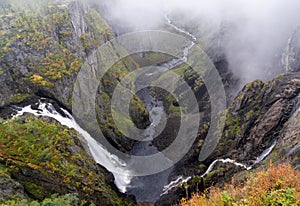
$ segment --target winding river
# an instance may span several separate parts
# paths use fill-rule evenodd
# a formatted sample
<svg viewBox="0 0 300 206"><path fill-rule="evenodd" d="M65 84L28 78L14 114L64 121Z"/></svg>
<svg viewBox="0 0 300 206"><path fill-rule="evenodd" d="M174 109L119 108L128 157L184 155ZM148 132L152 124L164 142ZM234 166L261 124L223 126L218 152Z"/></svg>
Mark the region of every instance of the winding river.
<svg viewBox="0 0 300 206"><path fill-rule="evenodd" d="M136 196L137 201L146 202L154 202L158 200L163 192L165 187L168 183L169 177L173 169L173 167L157 174L147 176L139 177L133 177L130 184L128 188L128 193ZM152 124L145 130L145 138L150 141L142 141L136 144L133 149L132 152L133 155L150 155L159 152L155 146L151 142L155 136L154 137L156 127L159 123L164 111L163 103L159 101L152 96L150 89L143 89L139 96L149 112L150 119L152 120ZM160 65L161 70L147 73L137 78L136 82L139 86L148 85L150 81L157 79L159 75L167 70L170 70L176 67L187 61L188 54L190 49L195 45L196 37L190 33L174 25L167 15L163 16L169 26L183 34L192 40L190 45L187 46L183 49L181 58L175 58L171 60Z"/></svg>
<svg viewBox="0 0 300 206"><path fill-rule="evenodd" d="M170 182L169 181L169 176L173 169L172 167L160 173L148 176L140 177L132 177L130 171L126 170L126 165L123 161L113 154L110 153L101 145L86 131L79 126L70 113L62 108L64 115L62 115L56 111L52 104L41 101L38 106L38 109L32 109L30 105L22 108L17 109L17 116L23 115L25 113L30 113L39 116L46 116L55 119L63 125L74 129L83 136L89 148L92 155L96 162L102 165L109 165L119 172L113 172L115 179L115 183L121 192L135 195L137 201L146 202L154 202L160 198L160 196L167 194L170 190L181 185L191 179L193 177L186 177L180 176L176 179ZM151 143L154 137L155 131L161 120L164 110L163 103L159 101L151 95L151 91L147 88L142 90L139 96L149 112L149 115L152 123L144 132L144 141L141 141L136 144L130 154L137 155L150 155L158 152L157 148ZM187 61L189 51L195 44L197 40L196 36L175 25L166 14L165 19L168 25L185 36L191 39L191 44L184 48L182 58L178 59L173 59L160 66L166 68L171 69ZM217 159L210 165L202 177L212 171L214 166L217 162L230 163L248 170L254 166L247 166L230 159ZM262 153L260 157L258 157L254 164L257 164L269 155L276 143L275 141L272 146ZM145 79L151 80L151 78L146 78L156 74L152 73L149 73L137 80L139 84L146 84ZM157 75L161 74L158 71Z"/></svg>

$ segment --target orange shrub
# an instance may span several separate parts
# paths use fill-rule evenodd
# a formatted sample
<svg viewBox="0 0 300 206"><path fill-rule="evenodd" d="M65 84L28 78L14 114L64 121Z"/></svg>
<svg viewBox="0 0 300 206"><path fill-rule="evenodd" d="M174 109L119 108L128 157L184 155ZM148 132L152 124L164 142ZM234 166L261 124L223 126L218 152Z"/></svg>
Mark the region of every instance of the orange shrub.
<svg viewBox="0 0 300 206"><path fill-rule="evenodd" d="M180 202L180 206L234 206L238 205L249 206L271 206L275 205L290 206L296 206L300 205L300 171L293 169L289 164L282 164L274 165L271 163L267 170L253 173L246 181L243 185L237 184L234 181L230 184L225 185L224 188L216 188L212 187L203 193L199 194L194 194L191 199L187 199L183 198Z"/></svg>

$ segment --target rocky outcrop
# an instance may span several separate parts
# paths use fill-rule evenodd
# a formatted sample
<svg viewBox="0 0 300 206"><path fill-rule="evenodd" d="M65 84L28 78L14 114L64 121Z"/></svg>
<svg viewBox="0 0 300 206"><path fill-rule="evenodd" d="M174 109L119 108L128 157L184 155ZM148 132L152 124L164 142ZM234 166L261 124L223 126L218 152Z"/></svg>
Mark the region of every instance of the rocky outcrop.
<svg viewBox="0 0 300 206"><path fill-rule="evenodd" d="M256 160L256 158L262 151L271 146L273 142L280 138L280 134L284 128L284 124L288 121L293 112L297 106L297 96L300 92L300 75L296 73L294 74L281 76L269 82L265 83L257 81L247 84L229 108L226 122L225 131L218 148L214 156L220 155L230 157L239 161L251 163L250 160Z"/></svg>
<svg viewBox="0 0 300 206"><path fill-rule="evenodd" d="M203 162L198 162L199 148L201 145L201 139L206 137L205 126L201 126L199 136L189 153L177 164L173 176L180 175L189 176L202 175L213 161L217 159L221 159L230 158L246 165L251 166L257 162L257 158L276 141L278 141L277 145L271 155L273 162L289 159L295 167L299 167L299 133L297 128L299 121L300 73L294 73L280 76L269 82L255 81L246 85L228 108L225 126L222 136L216 148L210 157ZM213 171L204 177L205 188L213 184L221 184L230 180L232 176L245 169L231 164L218 163ZM168 202L176 202L177 197L185 197L185 187L169 190L169 194L162 196L156 205L167 205ZM196 180L192 178L188 183L190 190L195 191Z"/></svg>
<svg viewBox="0 0 300 206"><path fill-rule="evenodd" d="M300 54L300 28L297 28L294 33L293 33L289 39L285 50L282 56L282 61L281 59L282 64L287 72L295 72L300 71L300 62L299 58Z"/></svg>
<svg viewBox="0 0 300 206"><path fill-rule="evenodd" d="M293 108L295 109L292 115L289 119L284 126L283 131L280 136L279 142L278 143L275 149L276 152L273 153L272 156L273 161L280 161L284 160L290 162L293 167L299 170L300 166L300 124L299 126L300 118L300 102L299 95L298 95L295 100L297 102L295 107Z"/></svg>
<svg viewBox="0 0 300 206"><path fill-rule="evenodd" d="M80 200L86 200L89 204L93 203L97 205L127 205L134 201L117 192L113 184L114 178L103 168L98 166L86 149L86 144L83 137L73 130L65 128L54 120L46 117L38 118L28 115L9 121L5 124L0 125L1 131L5 131L0 134L1 149L0 156L0 189L1 187L0 195L4 200L20 198L30 198L36 200L41 200L54 194L62 195L72 193L78 194Z"/></svg>
<svg viewBox="0 0 300 206"><path fill-rule="evenodd" d="M71 111L72 109L72 99L73 87L79 71L84 63L96 63L98 70L102 68L106 56L95 52L99 46L113 38L113 34L110 28L100 14L86 2L78 1L58 1L55 3L46 1L40 2L33 6L30 2L26 3L23 7L18 10L14 10L8 3L6 8L0 18L2 27L0 29L3 34L0 38L0 84L1 88L0 93L0 106L9 106L18 102L13 101L20 96L32 96L49 98L54 100L61 106ZM100 83L96 99L96 109L99 126L103 130L111 144L124 151L130 150L134 142L128 139L121 134L116 127L111 114L110 101L114 87L118 84L120 79L125 75L138 66L130 57L128 57L114 65L114 70L109 70ZM137 97L132 103L132 115L134 120L142 120L134 122L141 128L149 125L149 120L148 113ZM107 47L111 55L118 56L113 46L110 43Z"/></svg>
<svg viewBox="0 0 300 206"><path fill-rule="evenodd" d="M0 198L5 201L8 200L9 200L13 197L23 199L25 198L24 189L24 188L21 184L14 180L8 175L10 174L5 173L2 171L0 175Z"/></svg>

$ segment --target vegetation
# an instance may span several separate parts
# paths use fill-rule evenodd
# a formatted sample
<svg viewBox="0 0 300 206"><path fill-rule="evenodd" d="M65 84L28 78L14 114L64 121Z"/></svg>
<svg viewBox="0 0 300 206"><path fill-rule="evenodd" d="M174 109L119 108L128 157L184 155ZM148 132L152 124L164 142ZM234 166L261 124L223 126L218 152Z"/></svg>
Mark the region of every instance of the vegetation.
<svg viewBox="0 0 300 206"><path fill-rule="evenodd" d="M218 188L214 187L210 188L203 193L193 194L191 199L183 198L180 203L181 206L231 206L235 206L239 205L244 206L296 206L300 205L300 184L299 180L300 176L300 171L294 169L289 165L282 164L274 165L271 163L265 171L259 171L251 174L243 184L237 183L233 180L231 184L224 185L224 188Z"/></svg>
<svg viewBox="0 0 300 206"><path fill-rule="evenodd" d="M0 125L0 175L17 182L21 184L24 188L25 195L29 197L28 200L51 201L44 198L49 197L55 193L61 194L76 192L81 200L88 199L88 203L92 203L96 200L90 197L97 198L105 197L106 204L113 202L117 205L122 205L126 204L117 195L106 182L103 171L97 168L96 164L92 158L87 154L78 138L78 134L73 130L61 126L57 123L46 118L40 119L31 115L27 117L17 118ZM11 201L5 204L9 205L39 205L37 202L29 203L24 200L19 200L12 196ZM52 201L64 201L59 198L56 200L52 198ZM43 204L43 201L40 205L56 205L54 204ZM64 204L67 205L75 205L73 204ZM23 174L26 170L26 175Z"/></svg>
<svg viewBox="0 0 300 206"><path fill-rule="evenodd" d="M145 52L141 54L138 54L132 55L133 59L140 65L143 67L158 65L162 64L169 61L169 60L173 59L173 57L169 55L164 53L156 52L148 51L150 52Z"/></svg>
<svg viewBox="0 0 300 206"><path fill-rule="evenodd" d="M19 93L13 96L8 100L7 99L6 104L15 103L19 103L23 101L27 98L30 97L30 94L21 94Z"/></svg>
<svg viewBox="0 0 300 206"><path fill-rule="evenodd" d="M102 45L114 37L112 30L96 9L84 4L89 8L82 7L79 12L81 16L77 15L76 7L69 6L73 1L65 1L43 0L37 2L32 0L24 2L17 0L5 1L5 6L0 7L0 76L6 74L14 80L18 80L22 88L18 89L16 93L34 93L42 87L46 89L47 96L66 96L67 100L61 100L71 108L72 100L71 91L65 91L65 87L72 87L78 72L81 68L87 56L98 49ZM116 51L114 45L108 43L103 50L97 52L97 59L99 68L106 66L111 66L109 70L100 81L100 91L97 97L100 103L101 107L96 106L98 116L101 128L108 131L111 135L110 139L117 144L121 144L118 136L113 134L118 133L113 120L110 114L110 101L114 88L126 74L138 67L137 63L130 57L124 58L113 65L108 65L121 56L120 52L127 55L128 51ZM136 116L147 116L148 114L144 107L138 99L134 99L132 103L134 111L138 111ZM84 21L84 28L77 28L81 25L73 25L72 12L76 12L76 18L81 18L79 22ZM7 104L20 102L24 96L21 94L8 100ZM61 91L67 92L67 95L60 95ZM111 130L116 130L112 134Z"/></svg>
<svg viewBox="0 0 300 206"><path fill-rule="evenodd" d="M78 45L69 43L72 38L72 27L69 16L68 10L62 7L61 5L53 4L51 0L47 0L45 1L20 3L19 1L9 3L7 7L2 9L3 14L0 19L1 26L0 31L0 57L4 61L8 58L16 58L20 49L27 55L21 60L22 66L26 66L30 72L28 75L31 82L43 86L52 86L51 82L62 77L64 75L69 75L79 70L83 60L74 52L80 49ZM16 5L22 5L22 7L16 7ZM56 31L55 35L52 34Z"/></svg>
<svg viewBox="0 0 300 206"><path fill-rule="evenodd" d="M80 201L77 194L68 194L61 196L57 196L59 195L55 194L48 198L47 198L40 202L36 201L29 201L25 199L19 199L15 200L3 201L0 200L0 205L3 206L77 206L82 205L87 202L83 201ZM89 205L91 206L95 205L93 204Z"/></svg>

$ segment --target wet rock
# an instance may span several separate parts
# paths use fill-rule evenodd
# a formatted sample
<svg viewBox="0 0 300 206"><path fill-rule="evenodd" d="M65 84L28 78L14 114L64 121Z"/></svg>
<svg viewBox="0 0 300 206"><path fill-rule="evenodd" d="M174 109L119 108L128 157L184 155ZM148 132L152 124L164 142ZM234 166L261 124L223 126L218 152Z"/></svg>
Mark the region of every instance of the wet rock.
<svg viewBox="0 0 300 206"><path fill-rule="evenodd" d="M38 36L33 32L27 28L26 21L21 21L18 30L11 27L11 23L23 16L30 19L32 16L26 16L25 8L8 16L4 15L0 17L7 32L2 38L6 41L10 39L9 47L1 48L0 68L0 103L1 111L9 111L10 106L19 105L23 102L30 103L26 100L19 102L14 101L16 95L27 95L34 96L38 98L46 98L54 100L58 106L66 109L72 111L73 86L77 79L77 75L84 63L97 65L92 68L97 71L102 68L104 54L100 54L96 52L98 47L113 37L113 32L99 13L86 2L76 1L69 2L57 2L50 6L51 8L48 13L44 14L40 13L35 13L38 22L43 22L42 25L29 25L34 28L38 26L40 34ZM130 57L125 60L120 62L117 67L120 72L110 72L100 81L99 90L96 96L96 103L95 108L97 115L98 127L101 127L107 135L107 139L118 149L125 151L130 151L134 142L119 133L110 114L110 101L113 89L119 82L123 75L131 70L136 68L136 63ZM149 126L149 119L148 114L143 105L136 100L131 109L131 115L138 127L143 128ZM108 49L110 54L114 56L119 56L112 45ZM39 4L39 6L48 8L48 2ZM101 32L96 25L101 24ZM8 118L7 113L0 117Z"/></svg>
<svg viewBox="0 0 300 206"><path fill-rule="evenodd" d="M281 137L276 147L276 151L277 151L273 156L273 160L278 161L286 160L290 162L292 166L298 169L300 168L300 124L299 126L300 118L300 98L299 94L296 99L297 101L295 108L295 110L292 115L286 123L281 134Z"/></svg>
<svg viewBox="0 0 300 206"><path fill-rule="evenodd" d="M12 197L19 198L25 198L24 189L24 187L19 183L12 179L11 178L8 174L2 173L0 175L0 199L7 200L8 200Z"/></svg>
<svg viewBox="0 0 300 206"><path fill-rule="evenodd" d="M69 193L77 193L80 199L98 205L124 205L135 202L134 198L120 193L114 185L114 178L107 170L99 166L93 159L83 138L75 130L68 129L49 118L44 117L37 119L31 115L22 115L19 120L12 121L6 124L0 126L7 128L12 123L16 131L18 131L25 127L30 126L38 130L33 131L29 130L19 134L20 138L24 137L27 143L31 145L29 135L34 133L36 142L34 146L43 153L47 150L46 156L40 157L44 160L37 158L38 154L34 158L30 157L31 153L26 153L22 156L17 153L13 158L6 153L12 151L4 140L5 136L1 135L1 140L6 149L0 151L0 195L7 199L13 199L17 197L24 198L30 198L41 201L52 194L56 194L63 195ZM42 132L41 124L46 128L52 128L52 136L46 136L50 134ZM9 171L10 176L6 175L2 175L2 170ZM46 144L42 143L44 138L50 138ZM17 139L10 140L15 144L19 144Z"/></svg>
<svg viewBox="0 0 300 206"><path fill-rule="evenodd" d="M230 158L249 166L253 164L258 156L260 155L276 141L278 141L275 151L270 157L275 161L281 161L288 158L294 166L299 168L299 121L300 73L297 73L282 75L269 82L255 81L246 85L240 92L228 109L225 127L221 138L214 152L203 162L198 162L199 148L195 145L200 142L198 138L190 151L175 167L173 176L184 175L185 177L193 175L202 175L210 164L216 159L221 158ZM245 169L230 165L219 164L211 173L204 177L206 187L216 184L219 185L230 180L232 176ZM162 196L156 205L166 205L168 201L175 203L182 197L185 197L185 191L181 188L177 188L170 191L169 194ZM205 131L203 134L205 138ZM187 184L192 185L192 183Z"/></svg>
<svg viewBox="0 0 300 206"><path fill-rule="evenodd" d="M300 59L299 61L300 53L300 28L298 27L291 36L288 41L286 49L282 56L282 64L287 72L295 72L300 71Z"/></svg>

